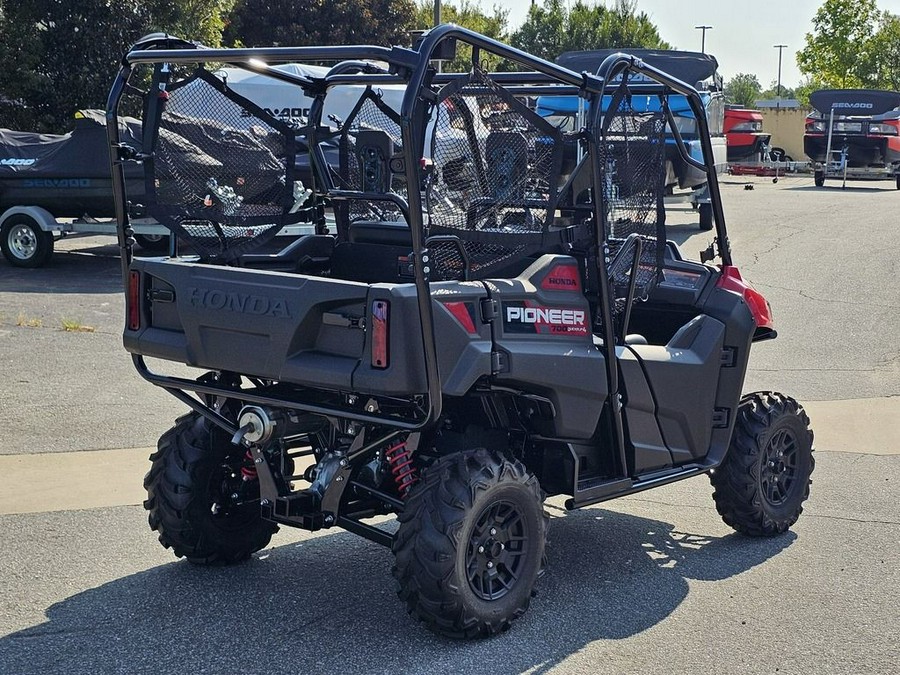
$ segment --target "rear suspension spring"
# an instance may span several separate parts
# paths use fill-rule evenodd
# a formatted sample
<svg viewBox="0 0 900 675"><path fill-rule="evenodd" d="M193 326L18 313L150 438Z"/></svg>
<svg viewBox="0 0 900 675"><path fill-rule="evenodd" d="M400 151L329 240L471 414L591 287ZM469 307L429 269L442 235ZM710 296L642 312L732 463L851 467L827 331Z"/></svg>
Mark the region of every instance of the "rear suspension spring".
<svg viewBox="0 0 900 675"><path fill-rule="evenodd" d="M243 481L250 481L257 480L258 474L252 453L249 449L246 452L244 459L245 460L244 465L241 466L241 473ZM247 462L249 462L249 466L247 466Z"/></svg>
<svg viewBox="0 0 900 675"><path fill-rule="evenodd" d="M405 441L400 441L389 447L385 453L385 457L389 464L396 484L401 497L405 498L411 488L418 480L418 474L413 464L412 453L408 448Z"/></svg>

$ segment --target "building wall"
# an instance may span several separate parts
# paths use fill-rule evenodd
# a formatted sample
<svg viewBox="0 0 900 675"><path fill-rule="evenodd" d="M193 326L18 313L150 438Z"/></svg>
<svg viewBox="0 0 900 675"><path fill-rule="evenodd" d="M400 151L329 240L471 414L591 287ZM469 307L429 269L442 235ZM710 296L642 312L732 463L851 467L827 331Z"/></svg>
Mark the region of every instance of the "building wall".
<svg viewBox="0 0 900 675"><path fill-rule="evenodd" d="M806 108L769 108L760 110L763 118L763 131L772 135L770 143L774 147L784 148L787 154L795 161L804 161L808 159L805 155L803 149L803 137L805 126L805 119L810 110Z"/></svg>

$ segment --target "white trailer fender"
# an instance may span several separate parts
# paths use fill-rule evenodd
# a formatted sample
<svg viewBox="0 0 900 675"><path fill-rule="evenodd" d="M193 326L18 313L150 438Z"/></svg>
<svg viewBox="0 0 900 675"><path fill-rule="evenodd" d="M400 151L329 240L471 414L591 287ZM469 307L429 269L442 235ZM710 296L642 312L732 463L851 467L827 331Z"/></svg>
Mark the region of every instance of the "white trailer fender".
<svg viewBox="0 0 900 675"><path fill-rule="evenodd" d="M31 217L45 232L62 232L67 229L65 225L58 222L54 216L44 208L37 206L13 206L4 211L0 219L0 228L9 217L16 215L25 215Z"/></svg>

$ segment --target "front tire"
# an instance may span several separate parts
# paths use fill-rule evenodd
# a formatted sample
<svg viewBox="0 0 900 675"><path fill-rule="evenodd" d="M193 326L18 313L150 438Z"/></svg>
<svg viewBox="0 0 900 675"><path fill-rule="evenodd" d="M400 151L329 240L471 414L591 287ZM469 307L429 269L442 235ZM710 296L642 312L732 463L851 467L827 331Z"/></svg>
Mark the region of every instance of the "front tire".
<svg viewBox="0 0 900 675"><path fill-rule="evenodd" d="M169 236L163 235L151 235L135 234L134 237L136 243L145 251L157 253L166 253L169 249Z"/></svg>
<svg viewBox="0 0 900 675"><path fill-rule="evenodd" d="M718 512L726 523L738 531L751 536L770 536L784 532L796 522L803 509L802 504L809 497L810 476L814 469L813 434L806 412L794 399L774 392L757 392L743 397L739 406L731 444L724 462L711 473L710 480L715 489L713 495Z"/></svg>
<svg viewBox="0 0 900 675"><path fill-rule="evenodd" d="M149 512L149 527L159 533L159 541L166 549L171 547L176 556L188 558L189 562L205 565L224 565L240 562L267 545L278 526L260 517L258 479L244 480L241 469L244 462L245 449L231 443L227 436L195 412L182 417L159 439L157 451L150 456L152 465L143 482L149 496L143 505Z"/></svg>
<svg viewBox="0 0 900 675"><path fill-rule="evenodd" d="M814 185L817 187L823 187L825 183L825 172L817 169L814 173Z"/></svg>
<svg viewBox="0 0 900 675"><path fill-rule="evenodd" d="M45 265L52 256L54 248L54 241L52 233L43 231L35 219L28 215L20 214L11 216L5 220L0 228L0 247L4 256L12 266L24 268L36 268Z"/></svg>
<svg viewBox="0 0 900 675"><path fill-rule="evenodd" d="M392 546L396 559L394 575L398 582L398 596L407 603L409 613L425 623L434 632L452 638L486 637L507 630L528 608L534 584L541 570L549 518L542 508L542 494L537 481L520 462L484 448L442 457L423 472L422 481L411 492L399 517L400 526Z"/></svg>

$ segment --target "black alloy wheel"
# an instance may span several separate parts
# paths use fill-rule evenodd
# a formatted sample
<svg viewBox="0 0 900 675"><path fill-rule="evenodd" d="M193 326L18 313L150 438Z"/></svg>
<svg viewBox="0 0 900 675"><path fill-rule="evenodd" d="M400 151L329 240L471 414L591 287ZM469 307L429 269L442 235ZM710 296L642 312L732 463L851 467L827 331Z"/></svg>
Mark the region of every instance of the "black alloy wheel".
<svg viewBox="0 0 900 675"><path fill-rule="evenodd" d="M474 594L483 600L491 601L500 599L511 590L520 577L525 561L526 530L522 514L513 502L497 501L485 508L477 520L470 537L466 557L466 567L469 584Z"/></svg>

